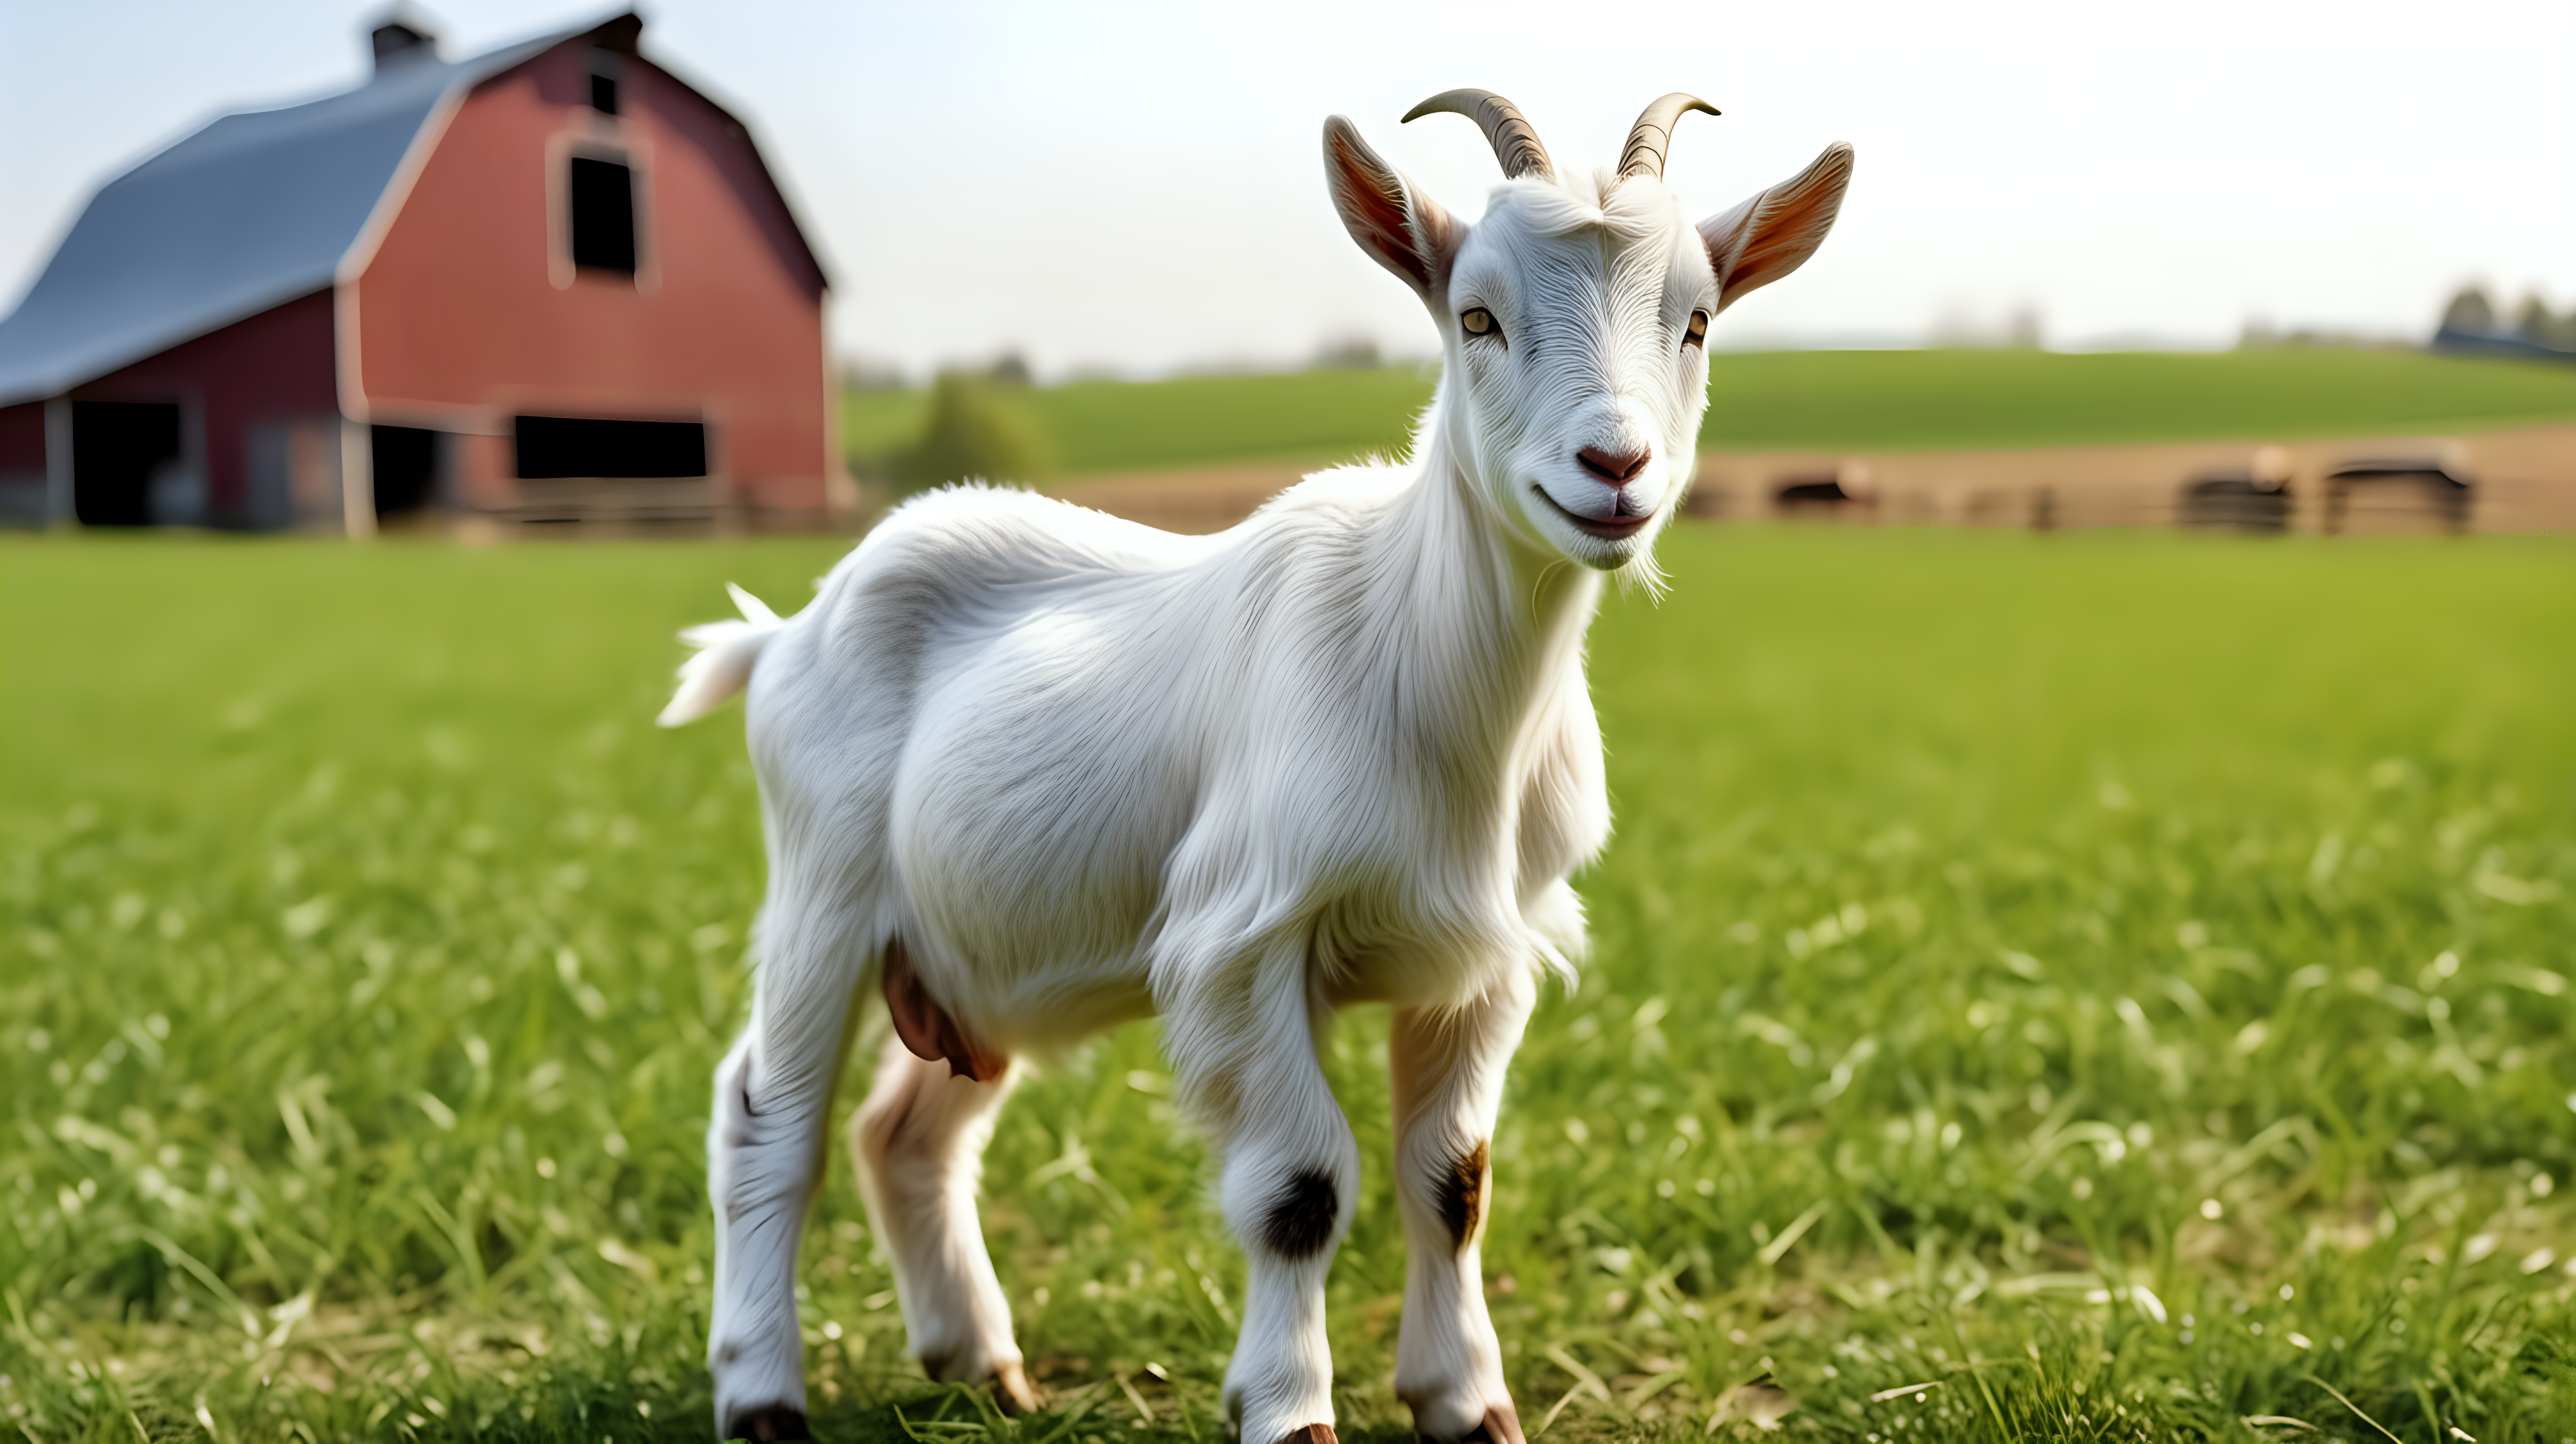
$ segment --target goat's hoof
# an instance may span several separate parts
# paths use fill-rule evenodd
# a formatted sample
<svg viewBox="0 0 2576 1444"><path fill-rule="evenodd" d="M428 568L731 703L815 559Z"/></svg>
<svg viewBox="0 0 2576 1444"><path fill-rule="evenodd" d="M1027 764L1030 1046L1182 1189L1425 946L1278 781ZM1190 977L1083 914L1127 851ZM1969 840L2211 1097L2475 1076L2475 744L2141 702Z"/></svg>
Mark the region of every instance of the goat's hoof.
<svg viewBox="0 0 2576 1444"><path fill-rule="evenodd" d="M783 1405L770 1405L737 1412L726 1424L722 1436L728 1440L745 1439L767 1444L771 1441L809 1441L812 1437L805 1415L799 1410Z"/></svg>
<svg viewBox="0 0 2576 1444"><path fill-rule="evenodd" d="M1488 1407L1483 1420L1461 1438L1460 1444L1526 1444L1515 1407L1506 1404Z"/></svg>
<svg viewBox="0 0 2576 1444"><path fill-rule="evenodd" d="M1023 1416L1034 1413L1043 1407L1043 1398L1027 1376L1021 1362L1014 1361L998 1367L988 1383L999 1407L1006 1415Z"/></svg>
<svg viewBox="0 0 2576 1444"><path fill-rule="evenodd" d="M1277 1444L1339 1444L1334 1429L1329 1424L1313 1423L1290 1431Z"/></svg>

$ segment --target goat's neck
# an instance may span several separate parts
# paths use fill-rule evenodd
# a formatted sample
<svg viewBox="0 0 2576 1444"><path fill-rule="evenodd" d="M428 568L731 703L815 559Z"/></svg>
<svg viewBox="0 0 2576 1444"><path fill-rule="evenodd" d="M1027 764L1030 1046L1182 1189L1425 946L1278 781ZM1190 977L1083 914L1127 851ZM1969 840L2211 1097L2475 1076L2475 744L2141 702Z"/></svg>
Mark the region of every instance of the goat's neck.
<svg viewBox="0 0 2576 1444"><path fill-rule="evenodd" d="M1372 540L1386 551L1373 570L1390 582L1409 643L1399 651L1411 675L1404 688L1415 725L1446 736L1425 738L1451 762L1477 770L1509 768L1524 751L1530 723L1562 686L1582 687L1582 638L1599 604L1601 575L1566 560L1515 530L1466 471L1436 416L1415 459L1421 471Z"/></svg>

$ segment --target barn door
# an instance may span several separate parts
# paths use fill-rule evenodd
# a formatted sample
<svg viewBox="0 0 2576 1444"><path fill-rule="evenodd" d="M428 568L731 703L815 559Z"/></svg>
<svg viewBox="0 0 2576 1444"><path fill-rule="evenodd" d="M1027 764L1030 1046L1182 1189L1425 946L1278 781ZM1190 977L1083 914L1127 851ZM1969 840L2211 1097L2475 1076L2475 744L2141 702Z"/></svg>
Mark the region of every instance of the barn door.
<svg viewBox="0 0 2576 1444"><path fill-rule="evenodd" d="M176 403L72 402L74 511L81 524L93 526L145 526L154 523L153 484L156 474L179 463L183 452L181 407Z"/></svg>

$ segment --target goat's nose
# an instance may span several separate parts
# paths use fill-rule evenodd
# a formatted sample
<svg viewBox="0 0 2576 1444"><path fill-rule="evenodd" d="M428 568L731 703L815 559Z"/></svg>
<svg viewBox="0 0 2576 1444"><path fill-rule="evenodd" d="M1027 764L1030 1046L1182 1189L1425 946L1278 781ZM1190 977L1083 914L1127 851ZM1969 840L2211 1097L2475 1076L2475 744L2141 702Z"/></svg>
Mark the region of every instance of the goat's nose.
<svg viewBox="0 0 2576 1444"><path fill-rule="evenodd" d="M1587 445L1577 452L1577 461L1587 472L1606 484L1617 487L1633 479L1651 461L1651 450L1642 448L1629 453L1612 453Z"/></svg>

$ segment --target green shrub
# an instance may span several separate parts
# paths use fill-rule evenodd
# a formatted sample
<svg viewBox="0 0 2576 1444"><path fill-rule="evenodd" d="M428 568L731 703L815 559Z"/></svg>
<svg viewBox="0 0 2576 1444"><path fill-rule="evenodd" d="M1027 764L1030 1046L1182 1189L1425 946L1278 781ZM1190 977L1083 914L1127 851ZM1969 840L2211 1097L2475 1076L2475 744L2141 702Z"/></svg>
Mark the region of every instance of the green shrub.
<svg viewBox="0 0 2576 1444"><path fill-rule="evenodd" d="M891 479L901 491L911 492L959 480L1032 482L1052 471L1051 450L1041 429L1028 415L1007 384L985 376L950 371L938 377L931 390L926 421L921 437L891 457Z"/></svg>

